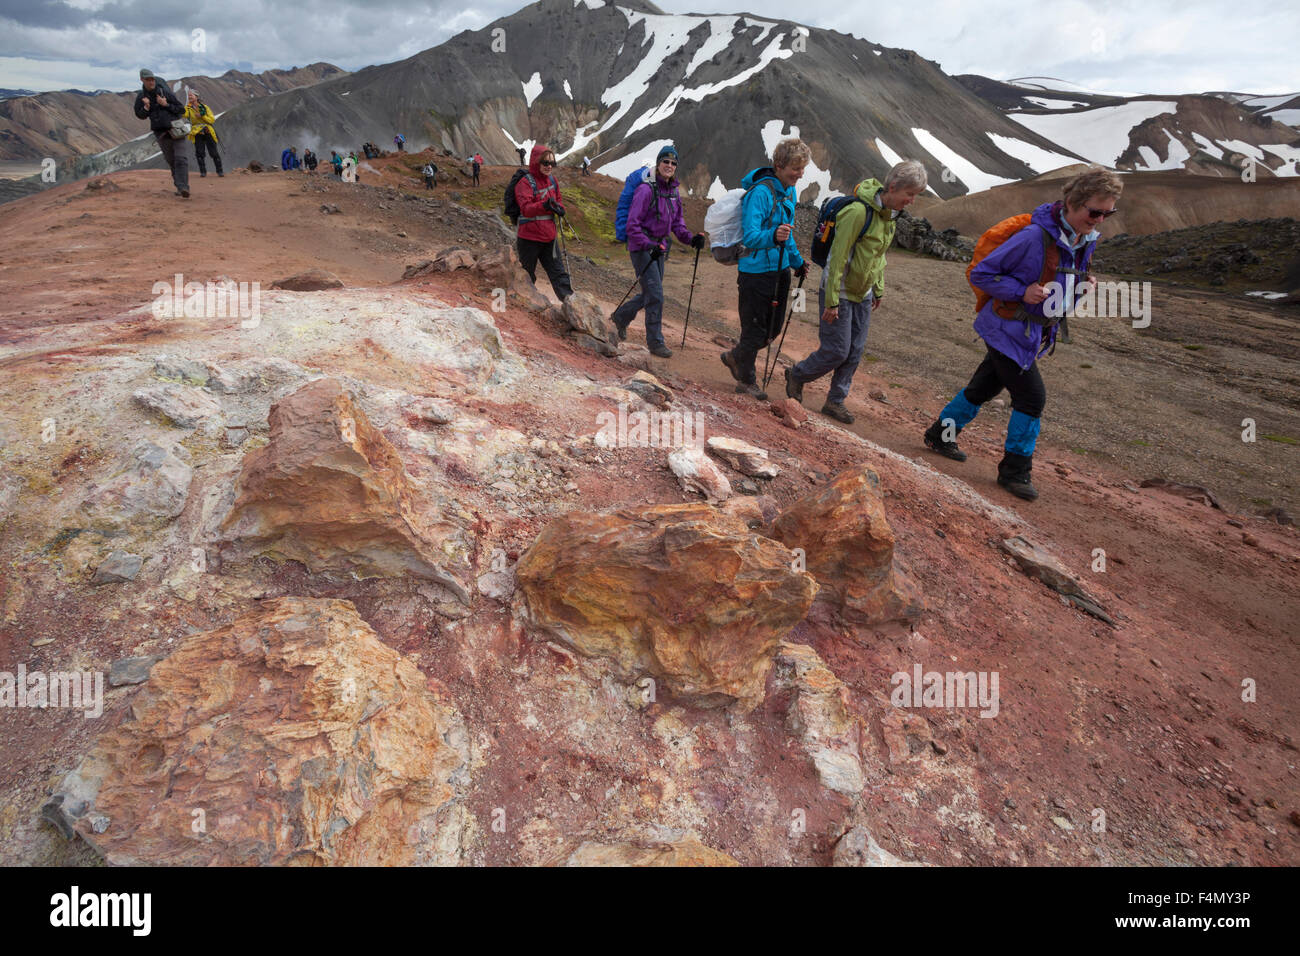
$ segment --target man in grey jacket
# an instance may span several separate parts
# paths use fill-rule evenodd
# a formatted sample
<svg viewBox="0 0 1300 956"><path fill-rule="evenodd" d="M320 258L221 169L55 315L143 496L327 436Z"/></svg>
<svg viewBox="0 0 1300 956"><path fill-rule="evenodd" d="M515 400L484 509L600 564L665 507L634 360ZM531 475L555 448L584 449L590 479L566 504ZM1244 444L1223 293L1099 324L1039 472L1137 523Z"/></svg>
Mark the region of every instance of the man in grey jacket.
<svg viewBox="0 0 1300 956"><path fill-rule="evenodd" d="M184 149L177 145L184 143L185 139L173 139L170 134L171 122L184 116L185 105L148 69L141 69L142 90L137 94L134 105L135 115L141 119L148 119L160 149L171 170L177 194L189 199L188 168L188 158Z"/></svg>

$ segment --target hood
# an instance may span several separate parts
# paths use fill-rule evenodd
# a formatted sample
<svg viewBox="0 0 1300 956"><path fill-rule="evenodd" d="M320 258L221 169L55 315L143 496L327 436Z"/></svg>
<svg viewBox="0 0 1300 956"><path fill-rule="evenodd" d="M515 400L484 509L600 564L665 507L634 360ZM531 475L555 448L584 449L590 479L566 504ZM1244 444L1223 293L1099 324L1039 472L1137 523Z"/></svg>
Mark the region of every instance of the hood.
<svg viewBox="0 0 1300 956"><path fill-rule="evenodd" d="M1031 214L1031 221L1046 228L1056 240L1068 246L1068 240L1063 237L1063 229L1060 217L1064 204L1062 200L1043 204L1035 208ZM1088 242L1094 242L1100 238L1100 233L1095 229L1091 229L1083 238Z"/></svg>
<svg viewBox="0 0 1300 956"><path fill-rule="evenodd" d="M777 178L774 169L769 166L757 168L751 171L744 176L741 182L741 188L747 191L751 189L764 179L770 178L774 180L778 189L782 194L786 194L786 189Z"/></svg>
<svg viewBox="0 0 1300 956"><path fill-rule="evenodd" d="M867 204L878 213L883 215L885 211L883 206L877 201L877 195L883 188L883 184L872 177L860 183L855 190L855 197Z"/></svg>
<svg viewBox="0 0 1300 956"><path fill-rule="evenodd" d="M529 171L536 180L540 181L542 176L539 163L542 156L551 151L545 144L539 143L534 145L529 158Z"/></svg>

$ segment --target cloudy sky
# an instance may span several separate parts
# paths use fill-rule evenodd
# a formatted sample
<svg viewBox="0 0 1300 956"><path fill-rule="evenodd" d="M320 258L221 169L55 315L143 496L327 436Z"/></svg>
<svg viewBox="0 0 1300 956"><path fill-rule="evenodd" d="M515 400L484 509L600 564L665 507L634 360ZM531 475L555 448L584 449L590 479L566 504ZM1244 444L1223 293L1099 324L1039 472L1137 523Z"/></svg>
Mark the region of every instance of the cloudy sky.
<svg viewBox="0 0 1300 956"><path fill-rule="evenodd" d="M1271 94L1299 92L1300 5L1293 0L1254 3L1205 0L1054 0L1047 4L1016 0L925 0L865 5L833 0L805 0L796 6L785 0L657 0L666 12L748 12L759 16L792 17L810 25L850 33L887 46L909 48L938 63L948 74L977 73L1000 79L1037 75L1057 77L1103 93L1180 93L1222 90ZM164 76L219 74L232 67L255 72L325 61L349 70L397 60L437 44L462 30L479 28L522 7L520 0L368 0L38 0L0 0L0 88L46 90L73 88L122 90L136 87L139 66L148 65ZM195 51L195 30L200 30L205 50Z"/></svg>

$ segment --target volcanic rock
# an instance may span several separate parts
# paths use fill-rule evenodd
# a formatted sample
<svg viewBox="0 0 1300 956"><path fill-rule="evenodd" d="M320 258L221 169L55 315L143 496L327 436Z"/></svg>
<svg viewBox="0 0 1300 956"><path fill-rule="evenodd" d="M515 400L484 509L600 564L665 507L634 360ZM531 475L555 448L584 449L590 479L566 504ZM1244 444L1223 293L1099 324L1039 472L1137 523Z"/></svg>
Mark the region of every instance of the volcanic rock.
<svg viewBox="0 0 1300 956"><path fill-rule="evenodd" d="M162 385L148 386L132 393L134 400L147 409L157 413L177 427L192 429L202 425L208 430L221 414L221 407L215 399L205 393L184 385L167 383Z"/></svg>
<svg viewBox="0 0 1300 956"><path fill-rule="evenodd" d="M572 512L548 524L517 564L516 576L527 620L584 655L610 658L628 680L649 675L662 681L669 691L704 707L737 702L747 711L763 698L765 679L779 641L807 612L817 588L810 575L792 570L793 557L785 548L704 504L635 506L598 513Z"/></svg>
<svg viewBox="0 0 1300 956"><path fill-rule="evenodd" d="M711 501L722 501L732 496L732 489L728 478L704 452L694 447L682 447L671 452L668 457L669 466L678 479L683 489L688 492L698 492Z"/></svg>
<svg viewBox="0 0 1300 956"><path fill-rule="evenodd" d="M472 824L462 804L471 754L462 717L410 662L381 642L348 601L281 597L267 602L220 629L193 635L171 656L155 665L126 722L104 734L41 811L67 834L78 833L111 865L409 865L458 863Z"/></svg>
<svg viewBox="0 0 1300 956"><path fill-rule="evenodd" d="M589 335L593 338L616 347L616 338L604 315L604 311L598 301L587 292L577 292L563 300L562 306L563 317L573 331Z"/></svg>
<svg viewBox="0 0 1300 956"><path fill-rule="evenodd" d="M300 292L342 288L344 284L335 274L326 270L318 269L311 270L278 280L272 284L271 288Z"/></svg>
<svg viewBox="0 0 1300 956"><path fill-rule="evenodd" d="M121 530L135 526L161 523L176 517L184 510L193 476L189 453L182 445L164 446L148 441L141 441L132 448L122 468L109 479L92 487L88 496L80 505L80 511L90 526L108 530Z"/></svg>
<svg viewBox="0 0 1300 956"><path fill-rule="evenodd" d="M1002 541L1001 549L1012 557L1028 577L1038 580L1067 599L1071 603L1088 613L1112 625L1114 621L1105 611L1098 600L1089 594L1061 562L1041 548L1021 536L1017 536Z"/></svg>
<svg viewBox="0 0 1300 956"><path fill-rule="evenodd" d="M564 866L649 867L739 867L739 863L729 855L707 847L692 834L671 842L650 842L643 844L624 842L609 844L584 842L564 862Z"/></svg>
<svg viewBox="0 0 1300 956"><path fill-rule="evenodd" d="M786 509L773 524L772 536L792 549L803 549L808 570L820 584L819 599L836 605L847 620L865 624L916 620L923 609L919 592L902 570L894 568L894 537L885 516L878 475L868 467L862 466L835 475L826 486L812 491Z"/></svg>
<svg viewBox="0 0 1300 956"><path fill-rule="evenodd" d="M790 698L786 719L811 759L824 787L849 796L859 795L865 784L859 751L860 722L850 713L847 689L810 646L784 642L779 646L775 659L775 687L786 692Z"/></svg>
<svg viewBox="0 0 1300 956"><path fill-rule="evenodd" d="M845 833L836 844L833 856L833 867L908 867L924 866L924 863L904 861L880 847L868 831L863 826L855 826Z"/></svg>
<svg viewBox="0 0 1300 956"><path fill-rule="evenodd" d="M301 562L311 570L344 570L363 577L411 574L440 582L468 604L470 595L464 585L440 564L447 554L460 552L464 546L457 527L419 512L416 495L396 450L372 424L337 380L325 378L308 383L273 405L269 414L270 436L268 444L246 454L237 487L237 497L221 526L225 539L249 554L267 554Z"/></svg>
<svg viewBox="0 0 1300 956"><path fill-rule="evenodd" d="M91 581L92 585L99 585L130 582L137 576L142 565L142 557L117 548L99 565Z"/></svg>
<svg viewBox="0 0 1300 956"><path fill-rule="evenodd" d="M741 474L754 477L773 478L780 474L780 469L769 461L767 451L742 440L723 436L709 437L706 444L709 453L721 459Z"/></svg>

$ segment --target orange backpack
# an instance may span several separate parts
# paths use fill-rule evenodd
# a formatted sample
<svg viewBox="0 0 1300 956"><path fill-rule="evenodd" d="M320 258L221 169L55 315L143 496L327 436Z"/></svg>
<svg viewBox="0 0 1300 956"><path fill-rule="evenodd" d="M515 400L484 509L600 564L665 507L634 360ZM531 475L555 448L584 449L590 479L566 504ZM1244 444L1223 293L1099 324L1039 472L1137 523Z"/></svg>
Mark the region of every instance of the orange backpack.
<svg viewBox="0 0 1300 956"><path fill-rule="evenodd" d="M1031 225L1031 214L1027 213L1004 219L984 232L979 238L966 273L967 280L975 294L977 314L993 296L976 286L970 280L971 274L976 265L996 248L1023 229ZM1043 269L1038 282L1043 285L1054 279L1059 267L1059 251L1053 238L1047 230L1040 227L1043 239L1044 259ZM1013 319L1017 317L1022 302L996 300L993 311L1003 319Z"/></svg>

